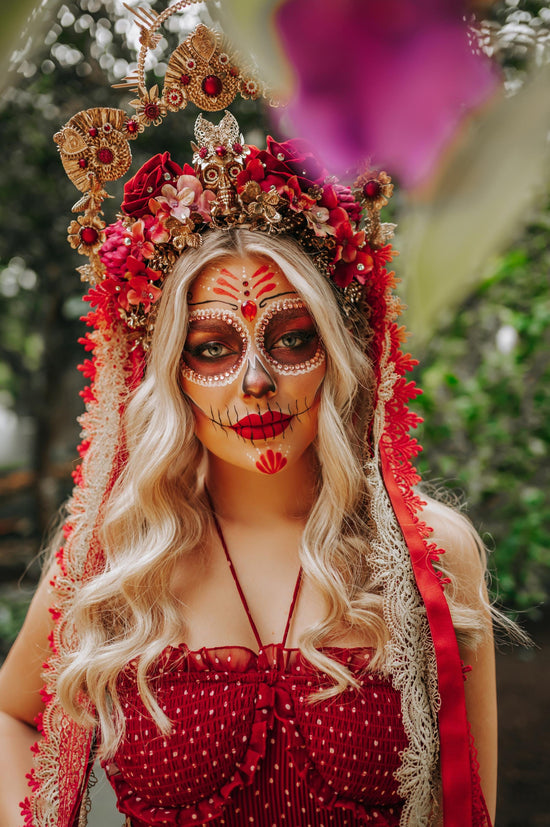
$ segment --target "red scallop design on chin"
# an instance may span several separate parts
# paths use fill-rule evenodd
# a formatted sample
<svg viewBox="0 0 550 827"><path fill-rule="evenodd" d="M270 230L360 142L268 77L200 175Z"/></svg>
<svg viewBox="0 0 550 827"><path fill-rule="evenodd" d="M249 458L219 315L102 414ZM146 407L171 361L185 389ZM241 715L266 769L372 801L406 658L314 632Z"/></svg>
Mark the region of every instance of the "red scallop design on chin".
<svg viewBox="0 0 550 827"><path fill-rule="evenodd" d="M261 454L260 459L255 463L258 470L266 474L274 474L283 469L287 463L287 459L283 456L281 452L275 452L269 448L266 452Z"/></svg>

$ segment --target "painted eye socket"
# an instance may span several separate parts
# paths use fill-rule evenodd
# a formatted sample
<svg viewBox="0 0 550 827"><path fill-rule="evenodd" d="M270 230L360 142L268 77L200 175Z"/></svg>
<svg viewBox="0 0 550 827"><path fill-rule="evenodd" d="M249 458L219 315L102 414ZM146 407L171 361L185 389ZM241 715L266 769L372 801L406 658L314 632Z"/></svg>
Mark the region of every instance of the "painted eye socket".
<svg viewBox="0 0 550 827"><path fill-rule="evenodd" d="M315 358L322 350L318 333L311 317L305 308L298 307L279 311L269 318L262 327L262 342L263 348L272 363L283 367L302 366Z"/></svg>
<svg viewBox="0 0 550 827"><path fill-rule="evenodd" d="M182 354L182 361L185 369L193 376L207 378L224 376L237 370L242 363L246 346L246 342L241 331L225 320L216 318L202 318L190 322L188 333Z"/></svg>
<svg viewBox="0 0 550 827"><path fill-rule="evenodd" d="M219 176L219 172L217 167L213 166L207 168L204 172L203 176L205 181L209 183L215 183Z"/></svg>
<svg viewBox="0 0 550 827"><path fill-rule="evenodd" d="M238 165L234 164L235 165L231 165L228 169L228 174L231 179L236 179L239 174L241 170L241 169Z"/></svg>

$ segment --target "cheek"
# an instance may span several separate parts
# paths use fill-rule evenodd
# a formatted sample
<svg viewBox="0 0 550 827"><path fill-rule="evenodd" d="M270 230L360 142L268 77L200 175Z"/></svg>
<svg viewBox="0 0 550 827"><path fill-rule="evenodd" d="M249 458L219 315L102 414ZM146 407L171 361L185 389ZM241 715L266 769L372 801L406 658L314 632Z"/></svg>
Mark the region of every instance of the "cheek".
<svg viewBox="0 0 550 827"><path fill-rule="evenodd" d="M284 400L286 404L291 405L294 403L301 409L305 403L313 408L315 400L318 400L326 371L325 363L323 363L313 370L303 373L298 373L294 375L290 372L281 373L277 374L278 399Z"/></svg>
<svg viewBox="0 0 550 827"><path fill-rule="evenodd" d="M216 386L205 386L191 381L183 377L181 381L181 387L184 395L191 404L191 408L195 421L195 430L199 437L206 426L212 427L212 419L217 420L227 408L234 396L234 392L230 385Z"/></svg>

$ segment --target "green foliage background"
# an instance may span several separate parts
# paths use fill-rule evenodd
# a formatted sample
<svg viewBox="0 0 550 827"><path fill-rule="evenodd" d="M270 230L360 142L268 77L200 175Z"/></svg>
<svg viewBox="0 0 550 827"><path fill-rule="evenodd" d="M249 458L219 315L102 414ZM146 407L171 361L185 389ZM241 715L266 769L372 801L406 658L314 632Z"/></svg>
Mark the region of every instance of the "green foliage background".
<svg viewBox="0 0 550 827"><path fill-rule="evenodd" d="M544 209L523 236L500 260L493 273L457 314L454 323L434 337L415 375L424 392L414 405L425 419L419 439L426 447L417 464L425 479L464 491L470 516L491 550L491 566L495 572L494 589L505 604L533 611L546 599L550 582L550 472L548 462L550 435L550 252L548 247L550 212Z"/></svg>

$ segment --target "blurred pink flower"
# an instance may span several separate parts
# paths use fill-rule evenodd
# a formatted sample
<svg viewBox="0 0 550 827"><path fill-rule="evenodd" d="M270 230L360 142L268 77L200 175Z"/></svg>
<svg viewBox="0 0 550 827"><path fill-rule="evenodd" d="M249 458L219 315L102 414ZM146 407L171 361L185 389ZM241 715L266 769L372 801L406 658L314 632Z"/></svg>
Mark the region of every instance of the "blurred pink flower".
<svg viewBox="0 0 550 827"><path fill-rule="evenodd" d="M286 0L276 11L276 22L283 46L296 74L296 92L288 110L293 128L297 134L313 142L330 171L340 175L348 168L357 168L367 157L375 167L386 167L410 188L430 175L440 154L449 143L467 112L482 104L498 86L498 73L487 57L473 53L468 41L465 0L290 0Z"/></svg>

